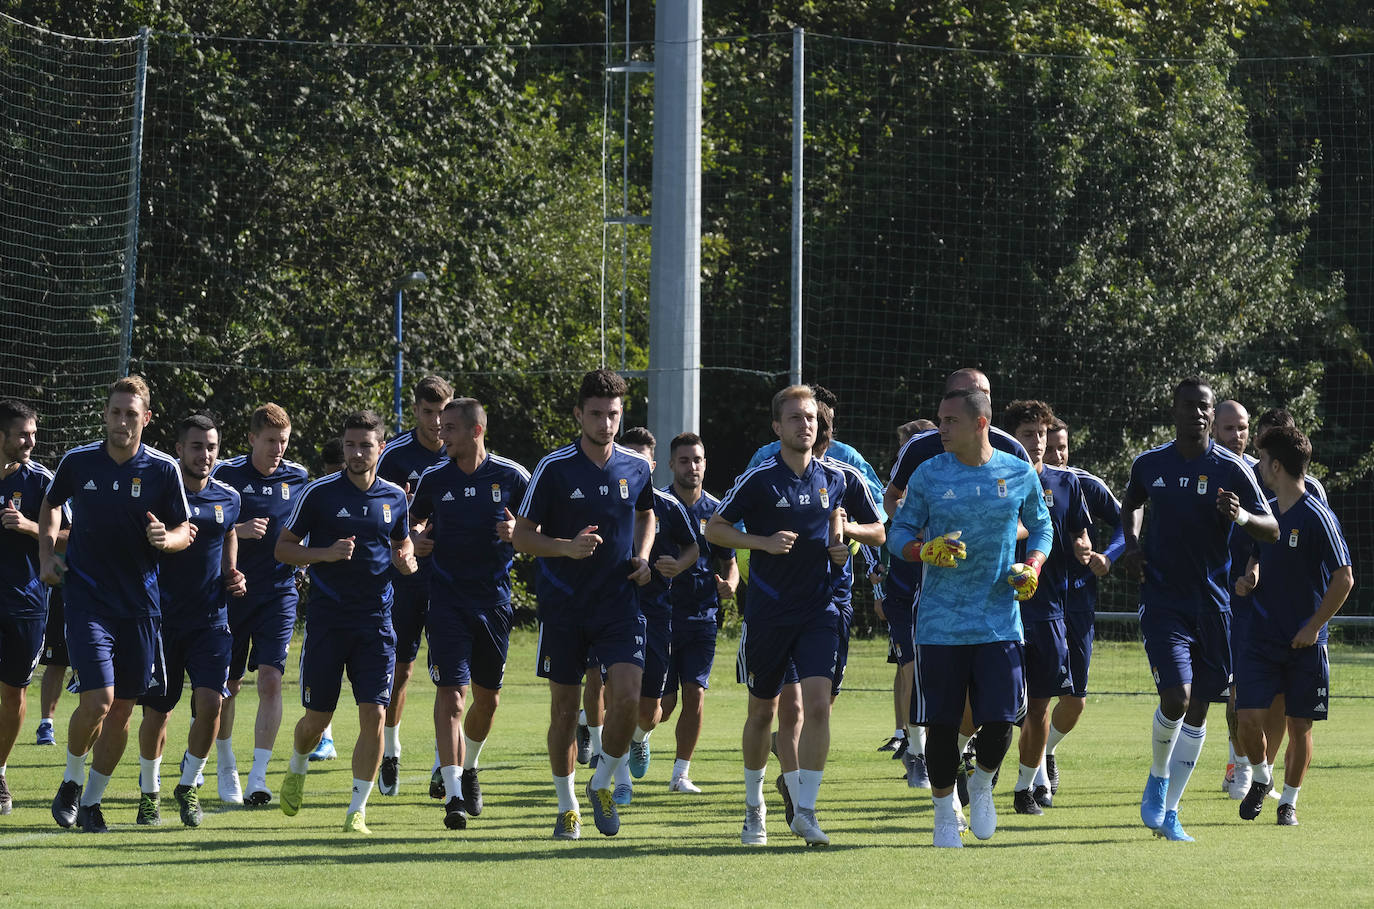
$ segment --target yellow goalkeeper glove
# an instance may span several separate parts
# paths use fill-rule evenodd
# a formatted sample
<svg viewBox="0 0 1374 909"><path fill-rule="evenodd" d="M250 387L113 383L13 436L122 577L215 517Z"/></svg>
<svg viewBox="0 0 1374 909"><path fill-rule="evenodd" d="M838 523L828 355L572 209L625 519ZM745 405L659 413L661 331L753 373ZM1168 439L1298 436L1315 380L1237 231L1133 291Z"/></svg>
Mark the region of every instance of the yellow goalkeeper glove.
<svg viewBox="0 0 1374 909"><path fill-rule="evenodd" d="M1038 578L1041 562L1034 560L1030 560L1026 562L1019 562L1013 565L1006 582L1014 588L1016 601L1024 601L1033 597L1038 587Z"/></svg>
<svg viewBox="0 0 1374 909"><path fill-rule="evenodd" d="M920 558L924 563L940 567L954 567L956 559L962 560L966 558L966 545L958 540L962 531L955 531L934 538L926 542L920 549Z"/></svg>

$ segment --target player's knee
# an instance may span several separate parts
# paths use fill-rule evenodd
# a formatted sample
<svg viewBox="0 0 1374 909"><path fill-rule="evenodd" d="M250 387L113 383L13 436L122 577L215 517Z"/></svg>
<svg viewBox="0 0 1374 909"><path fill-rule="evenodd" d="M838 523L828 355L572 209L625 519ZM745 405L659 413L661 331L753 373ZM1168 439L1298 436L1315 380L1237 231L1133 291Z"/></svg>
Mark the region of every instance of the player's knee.
<svg viewBox="0 0 1374 909"><path fill-rule="evenodd" d="M1012 741L1013 727L1011 723L1005 722L984 723L980 728L975 741L976 758L979 765L984 768L996 768L1000 765L1008 750Z"/></svg>
<svg viewBox="0 0 1374 909"><path fill-rule="evenodd" d="M1183 717L1190 707L1190 699L1187 691L1181 687L1167 689L1160 692L1160 709L1166 718L1173 720Z"/></svg>

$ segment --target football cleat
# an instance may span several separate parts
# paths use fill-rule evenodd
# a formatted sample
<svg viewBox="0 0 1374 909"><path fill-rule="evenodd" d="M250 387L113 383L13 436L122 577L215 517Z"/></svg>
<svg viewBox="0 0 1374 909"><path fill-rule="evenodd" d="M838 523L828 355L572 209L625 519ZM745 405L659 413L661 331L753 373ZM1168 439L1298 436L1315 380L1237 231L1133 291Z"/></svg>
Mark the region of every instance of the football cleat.
<svg viewBox="0 0 1374 909"><path fill-rule="evenodd" d="M947 821L936 820L933 833L933 846L941 848L963 848L962 831L957 818Z"/></svg>
<svg viewBox="0 0 1374 909"><path fill-rule="evenodd" d="M895 752L905 740L905 736L900 737L896 736L892 736L882 745L877 750L880 752Z"/></svg>
<svg viewBox="0 0 1374 909"><path fill-rule="evenodd" d="M109 832L103 817L103 813L100 802L89 806L80 805L77 812L76 823L83 833L105 833Z"/></svg>
<svg viewBox="0 0 1374 909"><path fill-rule="evenodd" d="M909 740L904 737L898 741L898 745L892 750L892 760L904 760L909 753Z"/></svg>
<svg viewBox="0 0 1374 909"><path fill-rule="evenodd" d="M1280 803L1277 810L1276 824L1282 826L1298 826L1299 824L1297 819L1295 805L1288 803Z"/></svg>
<svg viewBox="0 0 1374 909"><path fill-rule="evenodd" d="M616 784L611 795L616 806L627 806L631 804L633 797L633 784Z"/></svg>
<svg viewBox="0 0 1374 909"><path fill-rule="evenodd" d="M1166 812L1161 824L1154 832L1155 836L1172 841L1193 842L1194 838L1187 834L1182 828L1175 810L1171 810Z"/></svg>
<svg viewBox="0 0 1374 909"><path fill-rule="evenodd" d="M597 830L606 836L613 836L618 834L620 823L612 791L605 788L594 790L592 780L588 779L586 790L586 795L592 807L593 819Z"/></svg>
<svg viewBox="0 0 1374 909"><path fill-rule="evenodd" d="M780 773L776 780L776 787L783 800L786 821L790 828L794 816L794 806L791 795L786 783L785 774Z"/></svg>
<svg viewBox="0 0 1374 909"><path fill-rule="evenodd" d="M788 824L792 832L803 839L808 846L827 846L831 843L828 837L819 826L813 809L798 808L795 812L792 821Z"/></svg>
<svg viewBox="0 0 1374 909"><path fill-rule="evenodd" d="M931 789L931 784L929 779L924 755L920 753L913 754L908 752L905 759L906 769L906 780L909 788L922 789Z"/></svg>
<svg viewBox="0 0 1374 909"><path fill-rule="evenodd" d="M432 771L429 788L429 795L431 799L436 799L443 800L446 796L446 790L442 774L440 769L436 767Z"/></svg>
<svg viewBox="0 0 1374 909"><path fill-rule="evenodd" d="M185 827L199 827L203 818L203 812L199 802L198 792L195 787L178 784L174 790L174 797L178 806L180 819Z"/></svg>
<svg viewBox="0 0 1374 909"><path fill-rule="evenodd" d="M741 842L745 845L763 845L767 844L766 820L766 809L764 805L752 806L746 804L746 812L741 834Z"/></svg>
<svg viewBox="0 0 1374 909"><path fill-rule="evenodd" d="M288 770L284 777L281 790L280 805L282 812L288 816L296 816L303 802L303 794L306 777L306 773L293 773Z"/></svg>
<svg viewBox="0 0 1374 909"><path fill-rule="evenodd" d="M560 813L556 820L552 836L554 839L575 840L580 839L580 817L577 810L569 810Z"/></svg>
<svg viewBox="0 0 1374 909"><path fill-rule="evenodd" d="M160 814L160 801L158 795L145 793L141 793L136 815L136 824L146 826L159 826L163 823Z"/></svg>
<svg viewBox="0 0 1374 909"><path fill-rule="evenodd" d="M321 740L309 754L309 760L313 762L317 761L332 760L337 758L337 751L332 737L322 736Z"/></svg>
<svg viewBox="0 0 1374 909"><path fill-rule="evenodd" d="M244 799L236 766L229 764L217 768L218 793L220 801L226 804L243 805Z"/></svg>
<svg viewBox="0 0 1374 909"><path fill-rule="evenodd" d="M1235 762L1229 762L1226 766L1220 791L1228 793L1234 780L1235 770L1236 765Z"/></svg>
<svg viewBox="0 0 1374 909"><path fill-rule="evenodd" d="M382 795L393 796L397 794L399 778L399 756L384 756L381 762L378 780L378 790Z"/></svg>
<svg viewBox="0 0 1374 909"><path fill-rule="evenodd" d="M1044 811L1031 790L1027 789L1014 790L1013 797L1013 806L1016 813L1026 815L1043 815Z"/></svg>
<svg viewBox="0 0 1374 909"><path fill-rule="evenodd" d="M244 799L244 804L253 807L258 807L265 806L271 803L273 797L265 782L266 781L256 782L250 779L249 786L250 791Z"/></svg>
<svg viewBox="0 0 1374 909"><path fill-rule="evenodd" d="M582 724L578 724L576 731L576 743L577 751L576 756L577 762L584 765L588 763L591 757L591 740L589 726Z"/></svg>
<svg viewBox="0 0 1374 909"><path fill-rule="evenodd" d="M1060 778L1055 755L1051 754L1047 754L1045 758L1045 770L1049 780L1049 789L1051 796L1057 795L1060 783Z"/></svg>
<svg viewBox="0 0 1374 909"><path fill-rule="evenodd" d="M343 827L343 831L349 833L355 833L368 835L372 832L366 825L363 811L359 810L347 813Z"/></svg>
<svg viewBox="0 0 1374 909"><path fill-rule="evenodd" d="M701 794L702 790L689 778L685 776L679 776L673 778L670 782L669 792L679 793Z"/></svg>
<svg viewBox="0 0 1374 909"><path fill-rule="evenodd" d="M1168 786L1168 777L1162 778L1149 774L1144 789L1141 802L1141 819L1145 826L1156 831L1165 821L1165 808L1164 804Z"/></svg>
<svg viewBox="0 0 1374 909"><path fill-rule="evenodd" d="M629 769L632 776L637 779L643 778L647 772L651 756L651 751L648 739L638 742L631 742L628 763Z"/></svg>
<svg viewBox="0 0 1374 909"><path fill-rule="evenodd" d="M13 804L13 798L8 788L6 777L0 774L0 815L7 815L12 812Z"/></svg>
<svg viewBox="0 0 1374 909"><path fill-rule="evenodd" d="M461 785L465 811L471 817L478 817L483 811L483 800L481 787L478 778L478 768L464 769L461 775Z"/></svg>
<svg viewBox="0 0 1374 909"><path fill-rule="evenodd" d="M79 802L83 789L82 784L69 780L64 780L60 786L53 800L51 809L53 818L60 827L71 828L76 822L79 811Z"/></svg>
<svg viewBox="0 0 1374 909"><path fill-rule="evenodd" d="M1253 778L1253 765L1247 764L1237 764L1233 772L1228 794L1232 800L1242 800L1249 791Z"/></svg>
<svg viewBox="0 0 1374 909"><path fill-rule="evenodd" d="M447 829L454 830L465 829L467 824L467 814L463 800L455 796L447 801L445 808L444 824Z"/></svg>
<svg viewBox="0 0 1374 909"><path fill-rule="evenodd" d="M1262 811L1265 799L1272 788L1273 783L1254 781L1239 806L1239 815L1242 820L1253 820L1259 816Z"/></svg>
<svg viewBox="0 0 1374 909"><path fill-rule="evenodd" d="M1032 791L1033 798L1041 808L1050 808L1053 804L1053 796L1050 787L1040 785L1034 787Z"/></svg>
<svg viewBox="0 0 1374 909"><path fill-rule="evenodd" d="M970 795L969 814L970 827L975 836L981 840L988 840L994 835L997 827L997 816L991 787L971 787Z"/></svg>
<svg viewBox="0 0 1374 909"><path fill-rule="evenodd" d="M55 745L56 743L53 724L49 721L45 720L40 723L37 729L36 745L43 746Z"/></svg>

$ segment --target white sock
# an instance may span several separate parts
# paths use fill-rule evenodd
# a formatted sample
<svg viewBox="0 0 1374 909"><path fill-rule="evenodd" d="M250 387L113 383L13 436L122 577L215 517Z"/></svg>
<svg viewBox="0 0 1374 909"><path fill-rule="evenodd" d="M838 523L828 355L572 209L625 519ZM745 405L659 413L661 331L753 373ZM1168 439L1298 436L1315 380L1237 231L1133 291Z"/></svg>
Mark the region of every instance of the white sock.
<svg viewBox="0 0 1374 909"><path fill-rule="evenodd" d="M1252 765L1247 755L1243 754L1236 754L1234 757L1234 763L1237 771L1247 768L1252 767Z"/></svg>
<svg viewBox="0 0 1374 909"><path fill-rule="evenodd" d="M632 741L637 742L643 742L647 740L652 730L646 731L639 726L637 724L632 735Z"/></svg>
<svg viewBox="0 0 1374 909"><path fill-rule="evenodd" d="M958 753L962 755L972 737L960 733L958 736Z"/></svg>
<svg viewBox="0 0 1374 909"><path fill-rule="evenodd" d="M326 726L322 734L322 741L333 741L332 728L332 722Z"/></svg>
<svg viewBox="0 0 1374 909"><path fill-rule="evenodd" d="M1066 732L1061 732L1051 723L1049 730L1045 752L1048 756L1054 754L1057 746L1068 733Z"/></svg>
<svg viewBox="0 0 1374 909"><path fill-rule="evenodd" d="M603 728L600 724L595 726L588 726L590 737L590 750L592 754L602 754L602 732Z"/></svg>
<svg viewBox="0 0 1374 909"><path fill-rule="evenodd" d="M86 754L74 755L68 750L66 757L66 769L63 776L64 781L71 781L84 785L86 774L85 764Z"/></svg>
<svg viewBox="0 0 1374 909"><path fill-rule="evenodd" d="M1183 723L1169 762L1169 785L1165 802L1165 810L1177 810L1205 740L1206 726L1196 727Z"/></svg>
<svg viewBox="0 0 1374 909"><path fill-rule="evenodd" d="M570 774L566 776L554 776L553 779L558 800L558 809L560 814L570 810L578 810L579 807L574 788L574 775Z"/></svg>
<svg viewBox="0 0 1374 909"><path fill-rule="evenodd" d="M917 746L919 752L923 754L925 749L927 740L926 726L916 726L908 729L908 736L911 742Z"/></svg>
<svg viewBox="0 0 1374 909"><path fill-rule="evenodd" d="M689 778L690 760L676 759L671 774L671 779Z"/></svg>
<svg viewBox="0 0 1374 909"><path fill-rule="evenodd" d="M202 773L207 761L207 757L196 757L187 750L184 754L183 761L183 767L180 781L180 785L190 786L194 787L197 775Z"/></svg>
<svg viewBox="0 0 1374 909"><path fill-rule="evenodd" d="M1050 782L1047 770L1046 764L1043 760L1036 768L1033 784L1033 788L1041 788L1050 789Z"/></svg>
<svg viewBox="0 0 1374 909"><path fill-rule="evenodd" d="M139 756L140 770L141 791L145 794L155 795L160 792L160 771L161 757L149 759Z"/></svg>
<svg viewBox="0 0 1374 909"><path fill-rule="evenodd" d="M1288 804L1295 808L1298 798L1300 790L1300 786L1292 786L1285 784L1282 795L1280 800L1280 804Z"/></svg>
<svg viewBox="0 0 1374 909"><path fill-rule="evenodd" d="M621 785L628 785L633 786L627 760L620 762L614 776L614 780L617 787Z"/></svg>
<svg viewBox="0 0 1374 909"><path fill-rule="evenodd" d="M399 734L399 725L394 726L384 726L384 746L383 755L386 757L395 757L399 758L401 755L401 748Z"/></svg>
<svg viewBox="0 0 1374 909"><path fill-rule="evenodd" d="M436 740L434 748L434 755L431 773L433 773L440 770L441 766L441 762L439 754Z"/></svg>
<svg viewBox="0 0 1374 909"><path fill-rule="evenodd" d="M215 740L217 766L220 768L230 767L236 769L236 762L233 750L232 738L228 738Z"/></svg>
<svg viewBox="0 0 1374 909"><path fill-rule="evenodd" d="M254 748L253 755L253 764L249 775L250 781L256 781L265 784L268 766L272 753L271 749Z"/></svg>
<svg viewBox="0 0 1374 909"><path fill-rule="evenodd" d="M1270 765L1266 762L1253 765L1253 773L1252 782L1263 784L1272 784L1272 775Z"/></svg>
<svg viewBox="0 0 1374 909"><path fill-rule="evenodd" d="M897 727L892 735L892 738L899 740L905 739L907 734L905 728L901 727Z"/></svg>
<svg viewBox="0 0 1374 909"><path fill-rule="evenodd" d="M937 796L932 796L936 822L954 823L959 809L956 793L953 792L943 797Z"/></svg>
<svg viewBox="0 0 1374 909"><path fill-rule="evenodd" d="M745 782L745 800L747 806L757 807L763 804L763 780L767 770L766 766L757 770L746 768L744 772Z"/></svg>
<svg viewBox="0 0 1374 909"><path fill-rule="evenodd" d="M975 771L969 782L969 787L971 791L976 788L992 790L992 781L995 771L987 771L975 764Z"/></svg>
<svg viewBox="0 0 1374 909"><path fill-rule="evenodd" d="M1031 767L1024 764L1018 764L1018 780L1015 789L1020 790L1027 790L1033 787L1037 769L1037 767Z"/></svg>
<svg viewBox="0 0 1374 909"><path fill-rule="evenodd" d="M462 763L462 770L473 770L477 768L480 754L485 740L476 740L469 738L465 732L463 736L464 750L464 757Z"/></svg>
<svg viewBox="0 0 1374 909"><path fill-rule="evenodd" d="M628 759L628 750L624 755L613 756L603 752L593 776L592 783L593 790L608 789L612 787L612 783L618 770Z"/></svg>
<svg viewBox="0 0 1374 909"><path fill-rule="evenodd" d="M1170 760L1178 739L1182 719L1168 720L1157 707L1152 726L1152 761L1150 774L1158 778L1168 778L1170 774Z"/></svg>
<svg viewBox="0 0 1374 909"><path fill-rule="evenodd" d="M577 724L581 726L587 726L587 718L585 709L579 709Z"/></svg>
<svg viewBox="0 0 1374 909"><path fill-rule="evenodd" d="M309 752L303 753L294 752L293 748L293 754L289 761L289 772L297 774L305 774L309 768Z"/></svg>
<svg viewBox="0 0 1374 909"><path fill-rule="evenodd" d="M798 782L797 793L794 797L796 807L800 809L806 809L814 811L823 776L823 770L816 770L798 769L797 774Z"/></svg>
<svg viewBox="0 0 1374 909"><path fill-rule="evenodd" d="M457 797L462 798L461 768L456 765L447 765L439 768L444 782L446 799Z"/></svg>
<svg viewBox="0 0 1374 909"><path fill-rule="evenodd" d="M88 807L100 803L111 777L98 772L91 768L88 778L80 799L80 805Z"/></svg>
<svg viewBox="0 0 1374 909"><path fill-rule="evenodd" d="M795 807L800 797L800 781L799 770L795 770L790 772L783 771L784 782Z"/></svg>
<svg viewBox="0 0 1374 909"><path fill-rule="evenodd" d="M51 728L53 725L53 719L50 717L43 717L40 719L39 728L41 729L45 727Z"/></svg>
<svg viewBox="0 0 1374 909"><path fill-rule="evenodd" d="M350 814L356 811L364 811L366 803L374 785L371 780L362 780L353 778L352 796L348 810Z"/></svg>

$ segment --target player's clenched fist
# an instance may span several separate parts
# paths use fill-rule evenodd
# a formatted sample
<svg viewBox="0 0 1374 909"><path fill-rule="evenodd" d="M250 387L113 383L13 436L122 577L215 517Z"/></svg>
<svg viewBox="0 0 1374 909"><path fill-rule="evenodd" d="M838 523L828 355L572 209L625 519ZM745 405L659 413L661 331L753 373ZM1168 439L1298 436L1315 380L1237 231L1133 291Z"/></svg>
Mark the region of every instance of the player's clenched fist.
<svg viewBox="0 0 1374 909"><path fill-rule="evenodd" d="M766 552L776 555L781 555L789 553L793 547L798 535L793 531L780 530L767 538L767 543L764 548Z"/></svg>
<svg viewBox="0 0 1374 909"><path fill-rule="evenodd" d="M594 532L598 529L598 525L589 525L577 534L569 543L568 557L575 559L582 559L591 556L599 544L604 540Z"/></svg>
<svg viewBox="0 0 1374 909"><path fill-rule="evenodd" d="M933 538L922 545L919 551L919 557L922 562L939 567L954 567L956 560L966 559L967 555L966 545L960 541L961 531L954 531Z"/></svg>
<svg viewBox="0 0 1374 909"><path fill-rule="evenodd" d="M329 557L324 561L340 561L351 560L354 550L354 541L355 537L351 536L337 541L328 548Z"/></svg>

